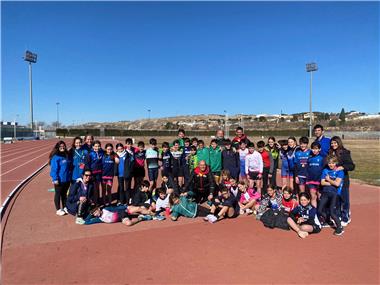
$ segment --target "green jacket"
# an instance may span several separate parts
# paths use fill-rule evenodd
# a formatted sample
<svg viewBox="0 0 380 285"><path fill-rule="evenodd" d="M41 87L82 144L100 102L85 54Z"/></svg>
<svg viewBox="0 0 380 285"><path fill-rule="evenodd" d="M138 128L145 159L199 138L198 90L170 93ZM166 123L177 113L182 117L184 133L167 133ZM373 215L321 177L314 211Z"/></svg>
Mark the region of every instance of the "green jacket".
<svg viewBox="0 0 380 285"><path fill-rule="evenodd" d="M204 148L200 150L199 149L197 150L198 164L201 160L205 160L206 164L209 165L210 165L210 155L209 148L205 147Z"/></svg>
<svg viewBox="0 0 380 285"><path fill-rule="evenodd" d="M190 153L189 160L189 168L190 172L194 171L194 170L198 165L198 158L196 154L195 155L191 155Z"/></svg>
<svg viewBox="0 0 380 285"><path fill-rule="evenodd" d="M210 164L211 172L220 172L222 168L222 152L220 147L218 147L214 150L211 146L209 149Z"/></svg>
<svg viewBox="0 0 380 285"><path fill-rule="evenodd" d="M276 147L272 148L271 149L268 145L264 148L271 153L273 160L277 160L279 157L279 151Z"/></svg>
<svg viewBox="0 0 380 285"><path fill-rule="evenodd" d="M171 211L171 215L176 218L180 216L184 216L190 218L195 218L197 215L197 209L198 211L197 203L191 201L182 195L180 198L180 203L178 204L173 205Z"/></svg>

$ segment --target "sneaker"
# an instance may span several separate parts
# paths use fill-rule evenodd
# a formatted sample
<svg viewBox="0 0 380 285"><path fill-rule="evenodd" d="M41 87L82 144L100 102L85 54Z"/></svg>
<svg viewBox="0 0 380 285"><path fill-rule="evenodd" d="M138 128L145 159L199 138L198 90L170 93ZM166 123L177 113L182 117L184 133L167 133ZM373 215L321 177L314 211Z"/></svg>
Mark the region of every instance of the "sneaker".
<svg viewBox="0 0 380 285"><path fill-rule="evenodd" d="M250 209L246 209L247 216L248 215L253 214L253 211Z"/></svg>
<svg viewBox="0 0 380 285"><path fill-rule="evenodd" d="M344 229L343 226L341 227L336 229L334 233L334 235L339 236L343 234L344 233Z"/></svg>
<svg viewBox="0 0 380 285"><path fill-rule="evenodd" d="M139 215L138 218L140 221L145 221L152 220L152 216L150 215Z"/></svg>
<svg viewBox="0 0 380 285"><path fill-rule="evenodd" d="M342 227L346 227L348 224L348 222L342 221L341 220L341 225Z"/></svg>
<svg viewBox="0 0 380 285"><path fill-rule="evenodd" d="M56 211L56 213L58 216L62 216L66 215L65 211L62 209L60 209Z"/></svg>
<svg viewBox="0 0 380 285"><path fill-rule="evenodd" d="M218 219L216 216L212 215L211 214L208 220L210 223L215 223Z"/></svg>
<svg viewBox="0 0 380 285"><path fill-rule="evenodd" d="M242 215L246 212L244 211L246 210L240 209L240 215Z"/></svg>
<svg viewBox="0 0 380 285"><path fill-rule="evenodd" d="M83 225L85 222L83 218L79 217L77 217L75 221L76 224Z"/></svg>
<svg viewBox="0 0 380 285"><path fill-rule="evenodd" d="M65 214L69 214L68 211L67 207L64 207L63 212L64 210Z"/></svg>
<svg viewBox="0 0 380 285"><path fill-rule="evenodd" d="M161 215L155 215L154 217L153 215L153 220L156 220L161 221L165 220L165 217Z"/></svg>
<svg viewBox="0 0 380 285"><path fill-rule="evenodd" d="M335 222L332 220L328 221L330 222L326 222L322 223L321 227L322 226L324 228L330 228L328 227L332 228L335 228L336 226L335 227Z"/></svg>

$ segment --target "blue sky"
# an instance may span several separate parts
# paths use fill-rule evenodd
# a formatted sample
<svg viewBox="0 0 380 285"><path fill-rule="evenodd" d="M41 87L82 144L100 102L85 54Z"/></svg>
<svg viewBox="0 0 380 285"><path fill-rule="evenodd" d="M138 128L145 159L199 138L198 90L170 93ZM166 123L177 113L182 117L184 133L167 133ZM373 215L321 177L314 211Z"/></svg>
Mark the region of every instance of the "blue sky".
<svg viewBox="0 0 380 285"><path fill-rule="evenodd" d="M150 108L152 117L163 117L185 114L222 113L226 109L229 114L290 113L308 111L309 74L305 72L305 62L316 61L320 68L314 75L314 110L338 113L341 108L374 113L379 111L379 2L373 2L207 2L144 2L2 2L2 120L13 120L16 113L20 115L20 123L27 123L29 119L28 79L27 64L22 59L25 49L38 53L38 63L33 66L34 116L36 120L50 122L56 120L56 101L60 102L60 121L67 124L91 121L114 121L146 118Z"/></svg>

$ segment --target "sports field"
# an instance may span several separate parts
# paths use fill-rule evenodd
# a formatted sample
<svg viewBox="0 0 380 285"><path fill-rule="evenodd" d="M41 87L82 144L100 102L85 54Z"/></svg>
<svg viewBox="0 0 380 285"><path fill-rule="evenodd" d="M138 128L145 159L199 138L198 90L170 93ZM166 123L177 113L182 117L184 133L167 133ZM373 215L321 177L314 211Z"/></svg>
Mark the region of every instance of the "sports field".
<svg viewBox="0 0 380 285"><path fill-rule="evenodd" d="M251 216L243 216L233 220L225 220L215 224L206 223L199 218L193 220L181 218L178 222L167 221L147 221L128 228L122 224L101 224L89 226L76 225L72 216L59 217L55 215L52 192L47 191L52 187L49 175L49 168L45 169L25 186L12 202L2 221L2 284L195 284L271 284L275 283L320 284L379 284L379 202L379 187L351 183L352 221L342 237L333 236L333 230L328 228L304 240L298 238L294 232L268 229ZM31 170L40 166L32 164L25 169L13 167L14 171L2 166L1 180L21 180ZM348 141L344 144L351 150L358 169L362 169L360 151L362 147ZM2 149L2 157L25 148L28 142L21 142ZM46 147L46 156L50 148L41 145L46 143L53 145L55 141L39 142L30 147ZM31 161L44 152L23 157L23 161ZM14 175L15 179L7 179L10 174Z"/></svg>

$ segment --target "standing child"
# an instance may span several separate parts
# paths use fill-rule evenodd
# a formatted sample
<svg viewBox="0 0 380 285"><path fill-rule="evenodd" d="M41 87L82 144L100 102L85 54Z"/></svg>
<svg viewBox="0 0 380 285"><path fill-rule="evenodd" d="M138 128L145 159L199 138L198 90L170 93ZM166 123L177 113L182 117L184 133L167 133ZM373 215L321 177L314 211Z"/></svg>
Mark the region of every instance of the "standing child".
<svg viewBox="0 0 380 285"><path fill-rule="evenodd" d="M190 173L189 162L188 158L191 152L190 139L188 138L184 138L184 145L182 154L181 159L181 163L184 180L184 184L186 184L187 183L190 176Z"/></svg>
<svg viewBox="0 0 380 285"><path fill-rule="evenodd" d="M99 205L100 185L102 181L102 171L103 167L102 163L104 154L104 151L102 150L100 141L96 140L93 145L93 147L87 157L87 162L88 168L92 171L92 175L94 182L94 202Z"/></svg>
<svg viewBox="0 0 380 285"><path fill-rule="evenodd" d="M247 153L248 155L248 150L247 145L245 140L241 140L239 144L239 149L238 149L240 161L240 175L239 180L246 181L248 181L247 178L245 171L245 160Z"/></svg>
<svg viewBox="0 0 380 285"><path fill-rule="evenodd" d="M209 150L205 145L203 140L199 140L198 143L198 148L197 153L198 161L200 161L204 160L209 167L210 165L210 159Z"/></svg>
<svg viewBox="0 0 380 285"><path fill-rule="evenodd" d="M289 137L288 140L288 148L286 153L287 157L288 164L289 170L289 184L288 186L292 188L290 189L294 189L294 162L296 150L298 149L295 137Z"/></svg>
<svg viewBox="0 0 380 285"><path fill-rule="evenodd" d="M222 165L222 151L220 147L218 146L217 142L214 138L211 142L209 150L210 164L211 172L213 173L215 180L216 184L219 184L220 180Z"/></svg>
<svg viewBox="0 0 380 285"><path fill-rule="evenodd" d="M272 178L273 172L273 165L274 167L273 159L271 153L265 149L265 142L260 140L257 144L258 152L261 154L263 162L262 187L262 194L265 194L268 186L268 180Z"/></svg>
<svg viewBox="0 0 380 285"><path fill-rule="evenodd" d="M146 150L146 162L148 170L148 176L150 184L150 192L151 192L156 188L157 178L158 180L158 175L159 163L158 165L159 157L159 151L157 147L157 141L155 138L151 138L149 142L150 146L151 147Z"/></svg>
<svg viewBox="0 0 380 285"><path fill-rule="evenodd" d="M309 158L307 164L307 173L306 184L310 192L311 198L311 204L315 207L317 207L318 192L319 190L322 172L325 164L324 157L320 154L321 146L319 142L316 141L311 144L311 154Z"/></svg>
<svg viewBox="0 0 380 285"><path fill-rule="evenodd" d="M252 188L248 189L248 185L246 181L239 181L238 186L240 193L239 206L240 204L240 214L245 214L243 213L252 214L255 207L260 198L260 194Z"/></svg>
<svg viewBox="0 0 380 285"><path fill-rule="evenodd" d="M275 137L272 136L268 138L268 143L266 146L266 150L270 152L272 156L273 162L273 174L270 180L270 184L275 188L277 187L277 180L276 178L277 174L277 170L279 163L279 151L281 147L276 141Z"/></svg>
<svg viewBox="0 0 380 285"><path fill-rule="evenodd" d="M245 168L245 172L249 180L249 188L253 188L255 183L256 185L257 190L261 195L262 180L263 166L263 162L261 154L255 150L254 144L255 143L251 142L248 144L248 148L249 152L246 157Z"/></svg>
<svg viewBox="0 0 380 285"><path fill-rule="evenodd" d="M196 147L197 149L198 147L198 139L195 137L194 136L191 140L191 145Z"/></svg>
<svg viewBox="0 0 380 285"><path fill-rule="evenodd" d="M113 146L110 142L105 145L105 153L102 159L102 196L103 202L105 206L109 206L112 202L112 190L113 180L115 173L115 166L119 163L119 159L113 150ZM106 197L107 194L107 199Z"/></svg>
<svg viewBox="0 0 380 285"><path fill-rule="evenodd" d="M141 183L144 179L145 175L145 166L146 154L145 145L143 141L139 141L137 145L137 148L134 149L135 157L135 162L133 171L134 183L134 188L136 189L140 187Z"/></svg>
<svg viewBox="0 0 380 285"><path fill-rule="evenodd" d="M79 137L74 137L73 142L69 152L69 158L72 163L72 175L71 180L73 185L74 184L76 180L82 177L83 172L85 168L86 157L87 157L88 152L82 145L82 139Z"/></svg>
<svg viewBox="0 0 380 285"><path fill-rule="evenodd" d="M127 205L126 196L126 187L129 187L128 181L124 177L124 169L126 156L127 154L124 147L122 143L118 143L116 146L117 154L119 159L118 170L118 206L123 204Z"/></svg>
<svg viewBox="0 0 380 285"><path fill-rule="evenodd" d="M289 188L293 189L292 183L290 183L290 179L292 179L293 175L290 171L289 166L289 164L287 154L288 148L288 144L287 140L280 140L279 143L281 147L280 151L281 167L281 173L282 183L282 187L291 187Z"/></svg>
<svg viewBox="0 0 380 285"><path fill-rule="evenodd" d="M190 175L198 165L197 148L197 147L192 145L190 148L190 154L187 158L189 170ZM186 184L188 181L187 179L187 181Z"/></svg>
<svg viewBox="0 0 380 285"><path fill-rule="evenodd" d="M126 186L125 188L126 192L126 204L129 205L133 199L134 194L135 190L131 187L133 175L133 172L135 164L135 154L133 146L133 141L131 138L127 138L125 147L126 155L124 162L124 178Z"/></svg>
<svg viewBox="0 0 380 285"><path fill-rule="evenodd" d="M50 170L50 174L55 191L54 200L57 215L62 216L67 214L66 203L67 196L67 192L69 188L71 179L71 171L70 173L71 165L67 149L64 141L58 141L54 147L49 156L49 163L51 168Z"/></svg>
<svg viewBox="0 0 380 285"><path fill-rule="evenodd" d="M240 164L239 153L234 150L231 146L231 142L228 138L225 141L225 148L222 152L222 161L223 165L222 169L224 170L228 170L230 173L231 177L237 179L239 178Z"/></svg>
<svg viewBox="0 0 380 285"><path fill-rule="evenodd" d="M172 172L174 181L176 185L180 188L183 186L183 170L181 162L181 158L183 153L182 149L180 147L180 143L178 140L174 140L172 148L171 150L172 160Z"/></svg>
<svg viewBox="0 0 380 285"><path fill-rule="evenodd" d="M311 150L309 149L308 148L309 139L306 137L302 137L299 139L300 147L295 151L294 158L294 175L296 184L299 186L299 191L301 192L305 192L305 188L307 175L307 166L308 160L311 154Z"/></svg>
<svg viewBox="0 0 380 285"><path fill-rule="evenodd" d="M173 172L172 174L173 166L173 157L170 151L168 142L164 142L162 145L162 151L160 155L161 165L161 176L166 176L174 185Z"/></svg>
<svg viewBox="0 0 380 285"><path fill-rule="evenodd" d="M87 151L87 153L91 152L93 145L94 141L94 137L90 134L87 134L84 139L83 149Z"/></svg>
<svg viewBox="0 0 380 285"><path fill-rule="evenodd" d="M321 230L321 225L318 219L317 214L317 210L311 205L310 200L310 196L307 192L299 193L299 205L290 212L290 215L287 221L290 227L297 233L300 238L305 238L311 233L319 233Z"/></svg>
<svg viewBox="0 0 380 285"><path fill-rule="evenodd" d="M328 156L327 158L328 164L328 168L323 169L321 183L323 187L322 193L318 207L318 211L319 215L324 219L323 223L328 223L328 216L326 210L328 204L329 213L334 222L335 222L336 228L334 235L342 235L344 232L341 221L336 212L336 208L338 196L341 195L342 188L343 184L344 174L343 170L337 169L338 159L333 156Z"/></svg>

